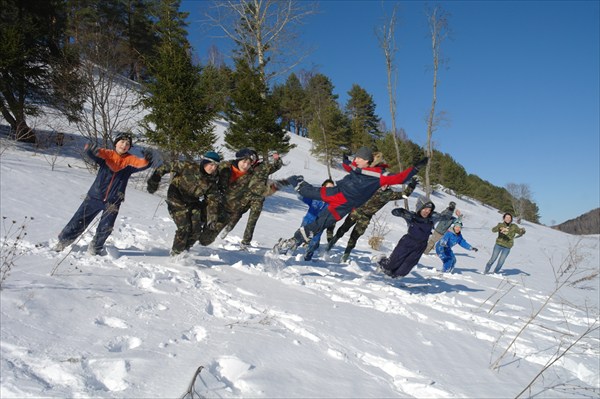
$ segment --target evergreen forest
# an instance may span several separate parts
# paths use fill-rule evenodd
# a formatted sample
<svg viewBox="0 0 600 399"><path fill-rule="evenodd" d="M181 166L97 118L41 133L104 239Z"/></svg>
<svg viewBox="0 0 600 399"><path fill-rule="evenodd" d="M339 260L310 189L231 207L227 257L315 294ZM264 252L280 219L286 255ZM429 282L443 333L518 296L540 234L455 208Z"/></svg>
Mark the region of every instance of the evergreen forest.
<svg viewBox="0 0 600 399"><path fill-rule="evenodd" d="M108 145L117 134L123 131L131 131L141 140L155 146L166 159L194 159L204 152L213 149L216 139L212 122L219 118L229 121L224 143L230 151L251 146L266 159L271 151L285 153L292 148L288 133L309 137L313 142L313 155L330 167L337 167L344 156L365 145L382 152L391 172L411 166L426 154L425 149L409 139L402 129L389 130L376 114L372 96L356 83L348 93L348 103L340 104L330 77L316 71L296 71L280 67L276 60L285 43L274 36L259 36L255 32L284 31L290 26L258 26L263 11L273 11L273 21L281 21L276 12L292 12L295 19L307 15L309 10L297 8L257 10L263 2L214 2L233 18L217 21L223 28L230 27L236 47L232 54L223 54L213 48L209 61L203 64L198 61L188 39L186 13L180 11L180 0L0 0L0 110L12 137L17 141L35 144L39 139L35 126L30 126L30 118L51 109L61 113L89 140ZM538 206L528 197L516 198L505 188L499 187L468 172L449 154L434 150L430 155L429 180L433 189L450 190L457 195L472 198L505 212L517 212L521 218L539 224ZM127 112L144 112L143 123L128 124ZM289 0L289 5L300 6L304 3ZM136 101L129 101L130 93L136 93ZM515 209L515 199L521 203L519 210Z"/></svg>

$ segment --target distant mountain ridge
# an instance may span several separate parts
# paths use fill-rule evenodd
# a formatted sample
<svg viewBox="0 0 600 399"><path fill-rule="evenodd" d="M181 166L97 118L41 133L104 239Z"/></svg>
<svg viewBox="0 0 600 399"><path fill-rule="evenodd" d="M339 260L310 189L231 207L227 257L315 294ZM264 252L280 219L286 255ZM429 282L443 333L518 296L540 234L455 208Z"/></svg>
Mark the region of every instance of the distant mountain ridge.
<svg viewBox="0 0 600 399"><path fill-rule="evenodd" d="M555 229L564 232L577 235L594 234L600 234L600 208L596 208L574 219L569 220L553 227Z"/></svg>

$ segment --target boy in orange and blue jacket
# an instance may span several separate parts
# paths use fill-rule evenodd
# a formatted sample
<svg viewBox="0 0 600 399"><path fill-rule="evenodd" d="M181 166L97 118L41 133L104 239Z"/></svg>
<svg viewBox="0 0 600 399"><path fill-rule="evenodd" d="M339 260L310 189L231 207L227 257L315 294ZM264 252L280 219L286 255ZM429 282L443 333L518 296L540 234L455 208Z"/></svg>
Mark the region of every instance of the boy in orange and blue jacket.
<svg viewBox="0 0 600 399"><path fill-rule="evenodd" d="M117 136L114 141L115 150L99 148L94 144L85 146L87 156L98 164L99 168L96 178L79 208L58 236L59 241L54 248L58 253L74 242L86 229L98 214L102 212L95 235L88 248L88 252L93 255L104 254L104 246L105 242L112 232L120 206L124 198L126 187L131 174L148 169L152 163L152 153L144 150L144 158L137 157L128 152L132 145L132 136L126 132Z"/></svg>

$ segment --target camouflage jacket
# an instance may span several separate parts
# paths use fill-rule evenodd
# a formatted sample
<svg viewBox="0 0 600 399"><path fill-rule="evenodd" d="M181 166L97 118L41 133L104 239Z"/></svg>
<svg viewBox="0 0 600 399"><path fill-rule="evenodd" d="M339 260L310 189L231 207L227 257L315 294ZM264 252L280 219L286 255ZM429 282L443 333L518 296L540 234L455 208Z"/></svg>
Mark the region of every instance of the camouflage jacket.
<svg viewBox="0 0 600 399"><path fill-rule="evenodd" d="M174 162L166 162L154 170L153 174L150 176L149 181L159 182L164 175L168 173L172 173L173 177L170 183L167 194L167 201L174 206L181 207L185 207L202 199L206 201L209 207L213 204L213 209L209 209L208 212L216 212L215 204L218 204L218 174L210 175L206 173L201 165L195 162L183 161L176 161Z"/></svg>
<svg viewBox="0 0 600 399"><path fill-rule="evenodd" d="M232 182L230 181L233 173L234 161L221 162L219 169L220 189L223 196L223 207L226 212L231 214L243 209L247 206L251 199L266 196L267 190L267 180L269 175L281 168L282 164L281 158L271 164L264 162L259 163L251 167L249 171Z"/></svg>
<svg viewBox="0 0 600 399"><path fill-rule="evenodd" d="M280 169L281 169L283 163L280 157L271 164L264 162L259 163L253 167L253 171L248 186L248 196L259 198L265 197L269 192L267 185L268 177Z"/></svg>
<svg viewBox="0 0 600 399"><path fill-rule="evenodd" d="M521 228L517 225L512 223L508 224L501 222L492 228L492 232L497 232L498 236L496 240L496 244L506 248L511 248L514 244L514 239L520 237L525 234L525 229Z"/></svg>
<svg viewBox="0 0 600 399"><path fill-rule="evenodd" d="M407 186L404 191L400 192L392 191L394 190L380 188L367 202L358 208L352 211L352 218L370 218L390 201L400 200L404 197L409 197L415 189Z"/></svg>

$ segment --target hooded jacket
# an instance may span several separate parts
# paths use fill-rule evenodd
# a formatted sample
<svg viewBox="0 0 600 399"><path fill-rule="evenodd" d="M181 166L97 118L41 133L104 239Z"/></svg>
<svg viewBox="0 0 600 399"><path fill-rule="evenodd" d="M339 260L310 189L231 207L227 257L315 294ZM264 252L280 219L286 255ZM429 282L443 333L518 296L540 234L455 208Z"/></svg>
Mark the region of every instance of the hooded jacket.
<svg viewBox="0 0 600 399"><path fill-rule="evenodd" d="M408 231L404 237L413 241L422 242L426 243L432 231L434 224L441 219L446 217L436 212L435 211L435 206L430 200L419 204L415 212L409 211L403 208L397 208L391 211L394 216L401 217L405 219L408 225ZM433 210L428 217L421 217L420 212L424 207L429 207Z"/></svg>

